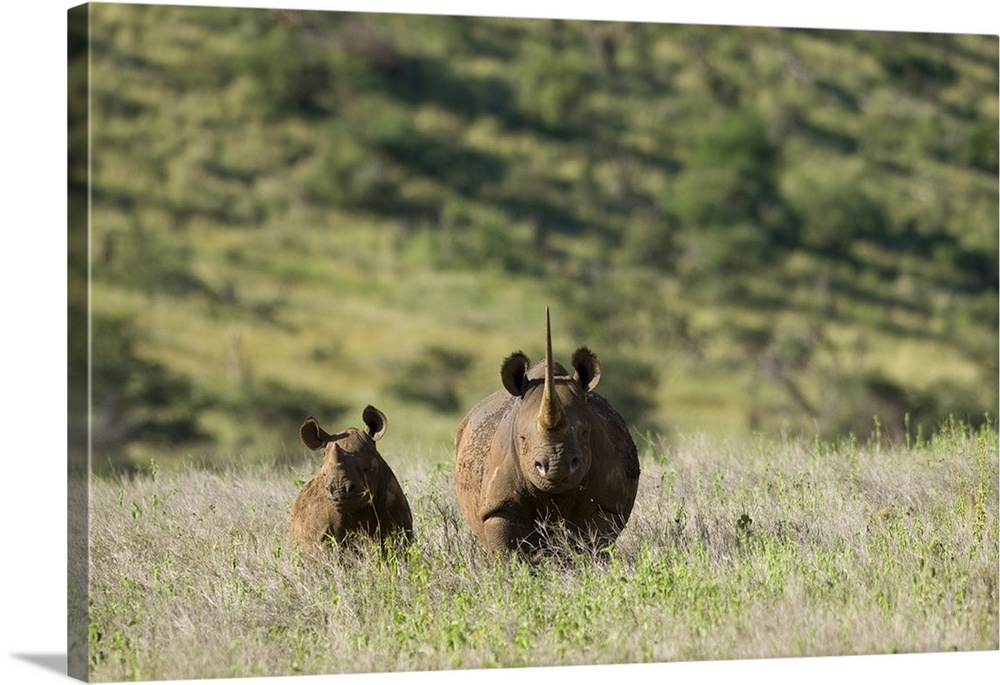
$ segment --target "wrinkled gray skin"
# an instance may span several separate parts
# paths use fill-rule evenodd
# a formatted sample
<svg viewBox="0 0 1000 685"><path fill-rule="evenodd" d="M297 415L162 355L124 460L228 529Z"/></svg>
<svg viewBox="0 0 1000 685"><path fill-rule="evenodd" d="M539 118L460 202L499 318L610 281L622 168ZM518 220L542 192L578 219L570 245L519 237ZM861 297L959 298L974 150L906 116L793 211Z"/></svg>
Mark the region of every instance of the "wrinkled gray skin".
<svg viewBox="0 0 1000 685"><path fill-rule="evenodd" d="M615 540L628 521L635 499L640 471L636 448L623 419L604 398L592 392L601 376L599 360L587 347L580 347L572 357L573 374L554 361L550 368L546 360L551 359L551 337L547 321L546 359L531 366L525 354L516 351L501 365L502 388L478 403L465 417L456 431L455 488L461 511L478 539L488 551L515 551L532 560L549 550L539 525L546 521L562 521L567 527L576 546L599 550Z"/></svg>
<svg viewBox="0 0 1000 685"><path fill-rule="evenodd" d="M375 444L382 436L386 428L386 416L379 410L369 405L363 412L364 429L349 428L335 435L327 434L313 417L307 418L299 429L300 437L305 445L314 450L324 448L324 459L320 472L303 486L291 509L291 537L293 542L306 549L333 540L341 544L357 535L372 537L384 544L391 537L405 544L412 540L412 516L407 500L393 472L377 450Z"/></svg>

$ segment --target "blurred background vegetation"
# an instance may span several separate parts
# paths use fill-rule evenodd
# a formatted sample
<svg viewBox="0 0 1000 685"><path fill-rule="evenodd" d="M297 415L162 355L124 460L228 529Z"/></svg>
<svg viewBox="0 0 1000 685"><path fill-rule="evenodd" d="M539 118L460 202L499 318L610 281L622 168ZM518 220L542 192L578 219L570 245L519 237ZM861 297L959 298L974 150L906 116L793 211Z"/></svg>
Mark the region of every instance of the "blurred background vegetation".
<svg viewBox="0 0 1000 685"><path fill-rule="evenodd" d="M826 437L879 433L899 442L928 434L949 413L978 424L998 404L998 39L982 36L161 6L92 4L89 48L92 220L89 254L70 253L71 285L91 276L94 469L137 465L301 459L296 427L310 413L330 429L359 424L364 404L378 405L389 417L386 456L405 451L448 463L454 429L468 407L499 385L499 362L515 348L542 357L544 306L552 307L555 354L566 363L577 344L589 344L604 362L600 391L624 413L638 438L696 433L727 441L772 431ZM71 84L70 150L86 158L86 87ZM87 165L70 163L71 209L87 188ZM87 37L70 36L71 75L86 67ZM70 329L71 375L86 351L84 331Z"/></svg>

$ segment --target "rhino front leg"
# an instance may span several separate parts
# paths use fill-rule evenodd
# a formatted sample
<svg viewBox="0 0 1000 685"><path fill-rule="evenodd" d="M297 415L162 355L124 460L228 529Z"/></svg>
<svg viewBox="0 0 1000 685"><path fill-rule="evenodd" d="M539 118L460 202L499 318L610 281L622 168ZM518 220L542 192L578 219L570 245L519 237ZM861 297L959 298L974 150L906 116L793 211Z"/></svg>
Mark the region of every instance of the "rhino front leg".
<svg viewBox="0 0 1000 685"><path fill-rule="evenodd" d="M531 543L531 539L535 533L532 521L525 521L506 512L499 512L489 516L484 520L483 531L484 545L489 552L520 552L526 559L530 559L534 551L534 547Z"/></svg>

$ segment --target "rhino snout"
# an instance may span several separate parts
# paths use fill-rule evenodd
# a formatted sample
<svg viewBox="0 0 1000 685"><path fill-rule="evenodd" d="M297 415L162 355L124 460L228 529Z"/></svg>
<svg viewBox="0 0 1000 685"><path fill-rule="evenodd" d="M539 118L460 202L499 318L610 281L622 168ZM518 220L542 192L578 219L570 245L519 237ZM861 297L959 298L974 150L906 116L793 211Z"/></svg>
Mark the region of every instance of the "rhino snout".
<svg viewBox="0 0 1000 685"><path fill-rule="evenodd" d="M330 498L335 501L348 500L354 499L361 494L361 488L357 484L350 480L339 480L331 483L327 488Z"/></svg>
<svg viewBox="0 0 1000 685"><path fill-rule="evenodd" d="M544 492L555 493L564 491L577 485L585 475L584 461L579 455L554 457L548 456L537 456L532 462L532 468L533 472L529 478L538 489Z"/></svg>
<svg viewBox="0 0 1000 685"><path fill-rule="evenodd" d="M572 477L581 468L581 461L579 457L574 457L565 464L561 462L555 463L551 462L548 458L543 457L535 460L534 465L535 470L540 476L548 478L557 479L561 476Z"/></svg>

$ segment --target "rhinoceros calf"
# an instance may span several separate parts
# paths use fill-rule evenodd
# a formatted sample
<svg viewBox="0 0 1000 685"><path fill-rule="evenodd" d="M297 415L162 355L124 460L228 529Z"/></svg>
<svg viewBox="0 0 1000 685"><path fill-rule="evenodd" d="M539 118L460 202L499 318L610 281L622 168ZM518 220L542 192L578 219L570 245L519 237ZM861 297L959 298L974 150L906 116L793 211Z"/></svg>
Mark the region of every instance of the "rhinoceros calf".
<svg viewBox="0 0 1000 685"><path fill-rule="evenodd" d="M546 309L546 358L532 366L526 354L514 352L501 365L501 388L471 408L457 429L455 441L455 488L461 510L476 537L488 551L511 550L535 559L549 547L542 529L545 522L563 522L575 546L599 549L616 540L629 519L636 495L640 470L636 447L621 416L603 398L592 391L601 377L600 361L586 346L578 348L572 358L573 376L552 359L549 313Z"/></svg>
<svg viewBox="0 0 1000 685"><path fill-rule="evenodd" d="M412 540L412 516L407 500L393 472L376 448L376 443L384 434L387 423L384 413L369 405L362 413L365 429L348 428L342 432L332 435L325 432L313 417L306 418L299 431L302 442L313 451L324 447L324 459L320 472L302 487L291 509L291 537L293 542L305 548L331 541L343 543L355 536L369 536L384 543L393 537L405 544Z"/></svg>

